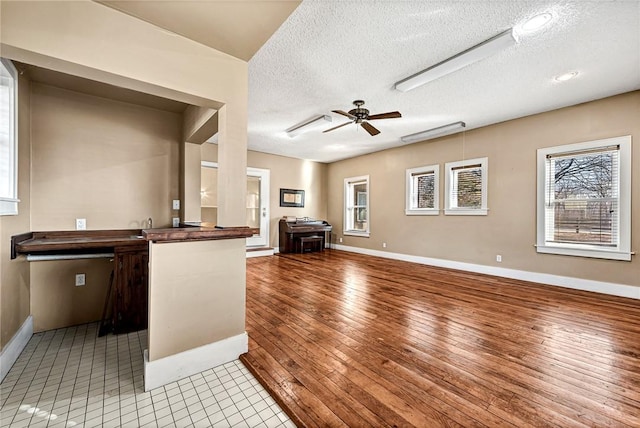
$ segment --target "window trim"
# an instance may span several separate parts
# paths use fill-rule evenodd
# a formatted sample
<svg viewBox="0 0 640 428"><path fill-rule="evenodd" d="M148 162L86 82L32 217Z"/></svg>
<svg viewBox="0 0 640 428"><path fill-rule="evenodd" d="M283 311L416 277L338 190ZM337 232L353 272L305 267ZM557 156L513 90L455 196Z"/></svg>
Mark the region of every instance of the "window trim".
<svg viewBox="0 0 640 428"><path fill-rule="evenodd" d="M405 215L439 215L439 181L440 169L439 164L424 166L408 169L406 171L406 184L405 207ZM413 181L412 179L414 175L429 173L434 173L434 208L412 208Z"/></svg>
<svg viewBox="0 0 640 428"><path fill-rule="evenodd" d="M539 149L537 151L537 199L536 203L537 215L537 230L536 249L537 253L564 255L627 261L631 260L632 253L631 248L631 168L632 164L631 151L631 135L623 136L572 144ZM560 243L545 243L545 198L546 160L547 156L578 151L604 148L613 145L619 145L619 203L618 246L610 249L586 244Z"/></svg>
<svg viewBox="0 0 640 428"><path fill-rule="evenodd" d="M10 60L4 58L0 58L2 65L6 68L13 80L12 103L11 118L12 128L10 132L10 137L12 140L10 145L9 176L12 194L4 197L0 195L0 216L9 215L18 215L18 205L19 201L18 196L18 74L16 68Z"/></svg>
<svg viewBox="0 0 640 428"><path fill-rule="evenodd" d="M488 157L484 157L482 158L477 158L460 161L445 163L445 215L488 215ZM482 171L481 208L477 209L451 207L452 193L452 182L451 184L453 169L467 166L479 163Z"/></svg>
<svg viewBox="0 0 640 428"><path fill-rule="evenodd" d="M369 175L364 175L362 176L350 177L344 179L344 200L343 223L343 234L351 236L370 237L370 227L371 223L370 216L370 184ZM366 210L367 212L367 224L365 232L351 229L348 229L349 219L354 213L349 213L350 197L350 185L353 183L359 183L362 182L366 182L367 188ZM350 208L354 211L354 206Z"/></svg>

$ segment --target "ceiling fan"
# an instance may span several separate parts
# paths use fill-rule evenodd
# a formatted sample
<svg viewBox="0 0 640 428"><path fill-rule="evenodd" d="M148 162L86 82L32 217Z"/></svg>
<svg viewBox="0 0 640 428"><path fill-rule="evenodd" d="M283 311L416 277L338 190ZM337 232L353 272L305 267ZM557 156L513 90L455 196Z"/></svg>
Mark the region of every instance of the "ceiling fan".
<svg viewBox="0 0 640 428"><path fill-rule="evenodd" d="M397 111L378 114L370 115L368 109L361 107L366 103L362 100L356 100L352 102L356 107L348 112L348 113L341 110L333 110L333 112L348 117L351 121L323 131L324 133L332 131L351 123L359 124L373 137L381 132L367 121L382 119L397 118L402 118L401 113Z"/></svg>

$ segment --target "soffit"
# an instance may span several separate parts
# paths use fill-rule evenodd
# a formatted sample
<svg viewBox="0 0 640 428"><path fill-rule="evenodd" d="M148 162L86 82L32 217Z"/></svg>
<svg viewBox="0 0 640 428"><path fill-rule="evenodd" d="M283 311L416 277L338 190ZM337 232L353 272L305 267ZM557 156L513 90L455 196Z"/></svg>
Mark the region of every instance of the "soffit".
<svg viewBox="0 0 640 428"><path fill-rule="evenodd" d="M100 3L132 16L240 59L248 61L280 26L301 1L201 1L180 0L158 1L154 0L140 1L127 1L107 0Z"/></svg>
<svg viewBox="0 0 640 428"><path fill-rule="evenodd" d="M23 63L16 63L18 70L25 73L33 81L64 89L100 97L177 113L183 113L189 104L127 89L92 80L66 74Z"/></svg>

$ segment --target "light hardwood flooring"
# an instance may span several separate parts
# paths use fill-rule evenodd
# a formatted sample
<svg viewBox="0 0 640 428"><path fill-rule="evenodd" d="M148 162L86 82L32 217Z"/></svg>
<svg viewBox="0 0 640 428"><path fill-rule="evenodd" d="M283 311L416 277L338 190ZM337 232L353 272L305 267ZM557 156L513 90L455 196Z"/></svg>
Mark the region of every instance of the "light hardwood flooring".
<svg viewBox="0 0 640 428"><path fill-rule="evenodd" d="M514 426L605 427L640 427L640 301L421 265L332 250L317 253L247 259L247 329L250 338L249 351L241 359L299 427L351 426L486 427Z"/></svg>

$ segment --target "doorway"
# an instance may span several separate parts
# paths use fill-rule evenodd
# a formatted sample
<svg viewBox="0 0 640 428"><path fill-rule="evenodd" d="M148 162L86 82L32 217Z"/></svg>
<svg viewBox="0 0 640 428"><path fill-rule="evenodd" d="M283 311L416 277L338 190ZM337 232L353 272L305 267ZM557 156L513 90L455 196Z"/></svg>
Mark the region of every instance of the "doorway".
<svg viewBox="0 0 640 428"><path fill-rule="evenodd" d="M247 170L246 224L253 230L254 234L247 239L246 247L267 247L269 243L269 192L270 170L250 167ZM201 222L217 224L217 170L218 166L216 162L201 161Z"/></svg>

